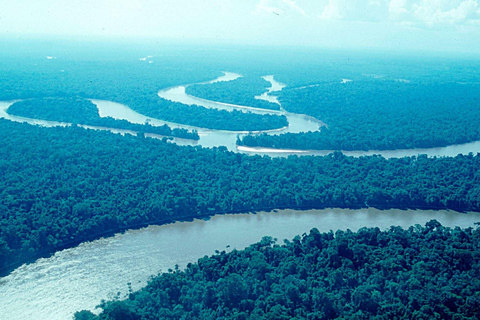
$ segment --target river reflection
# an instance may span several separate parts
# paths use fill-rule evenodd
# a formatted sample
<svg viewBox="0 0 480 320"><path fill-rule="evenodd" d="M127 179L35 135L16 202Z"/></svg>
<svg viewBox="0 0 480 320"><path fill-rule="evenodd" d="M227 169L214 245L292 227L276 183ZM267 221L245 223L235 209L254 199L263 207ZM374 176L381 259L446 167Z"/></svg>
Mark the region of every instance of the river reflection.
<svg viewBox="0 0 480 320"><path fill-rule="evenodd" d="M2 308L0 319L10 320L21 319L68 319L76 310L85 309L93 310L101 299L113 299L119 291L122 298L128 293L128 282L132 283L132 288L136 290L145 285L150 275L173 268L177 263L182 269L188 262L193 262L205 255L211 255L217 250L241 249L267 235L279 239L279 244L284 239L290 239L296 235L305 233L314 227L323 232L340 229L350 229L355 231L362 227L377 227L384 229L392 225L406 227L418 224L424 225L429 220L436 219L446 226L455 226L468 227L480 220L480 213L464 214L452 211L388 210L382 211L374 209L355 210L327 209L302 211L290 210L280 210L276 212L263 212L256 214L234 214L214 216L209 221L199 220L188 222L182 222L130 231L113 237L82 244L76 247L58 252L50 258L40 259L32 264L22 266L14 271L8 276L0 279L0 304Z"/></svg>

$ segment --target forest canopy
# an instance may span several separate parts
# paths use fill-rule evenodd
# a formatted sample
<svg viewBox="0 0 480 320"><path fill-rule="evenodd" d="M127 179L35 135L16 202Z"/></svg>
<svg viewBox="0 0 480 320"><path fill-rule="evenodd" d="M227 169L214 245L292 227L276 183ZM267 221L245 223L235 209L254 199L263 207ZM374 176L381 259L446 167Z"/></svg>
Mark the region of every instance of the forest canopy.
<svg viewBox="0 0 480 320"><path fill-rule="evenodd" d="M136 58L115 51L111 54L119 57L117 61L109 57L95 57L91 60L69 54L65 59L40 60L32 58L33 65L23 63L16 58L7 56L0 64L0 72L3 76L0 82L0 100L12 100L56 97L73 99L77 98L109 100L127 105L135 111L149 117L180 124L203 128L234 131L259 131L283 128L288 125L287 117L280 115L265 115L210 109L196 105L187 105L159 98L157 94L160 89L185 83L200 82L213 79L221 75L221 72L214 70L204 61L204 57L197 57L190 55L183 62L179 55L164 58L151 64L146 64Z"/></svg>
<svg viewBox="0 0 480 320"><path fill-rule="evenodd" d="M265 135L244 137L239 143L240 145L295 149L338 150L386 150L441 147L480 140L480 128L477 124L480 120L480 86L471 84L449 83L436 84L384 79L368 80L365 79L346 83L336 82L321 83L304 87L288 87L279 93L279 99L284 109L289 112L309 114L327 124L318 132L309 132L296 134L288 133L272 136Z"/></svg>
<svg viewBox="0 0 480 320"><path fill-rule="evenodd" d="M233 70L246 76L235 81L211 84L217 86L238 86L238 90L231 93L232 99L221 88L222 101L243 99L256 100L253 96L264 93L269 84L262 79L261 75L274 75L275 79L288 85L278 95L283 107L289 112L309 114L325 122L328 127L319 132L270 136L245 137L244 145L299 149L366 150L436 147L479 140L478 121L479 82L478 59L420 56L413 58L400 55L385 56L372 52L341 52L325 50L279 50L273 49L239 50L237 55L218 47L209 50L165 48L148 63L139 60L137 48L129 48L105 50L103 55L66 46L61 58L49 60L25 49L22 54L28 56L28 63L6 46L1 53L0 72L3 76L0 82L0 100L8 100L53 97L76 97L100 99L123 103L138 112L153 118L193 126L227 130L234 124L237 131L254 131L280 128L286 125L286 119L276 116L230 114L197 106L188 106L158 98L157 90L183 84L202 83L222 76L221 70ZM216 90L208 90L208 95L216 95ZM349 78L352 82L342 83L342 78ZM207 91L210 85L196 87Z"/></svg>
<svg viewBox="0 0 480 320"><path fill-rule="evenodd" d="M0 120L0 274L6 274L18 266L79 243L133 228L219 214L286 208L319 209L327 207L352 208L448 209L462 211L480 211L480 155L469 154L448 158L411 157L387 160L379 156L352 158L338 152L322 157L269 158L228 152L226 148L183 147L160 140L81 129L77 126L46 128ZM307 113L328 124L321 132L244 138L244 144L303 149L391 149L440 146L479 140L479 57L469 60L432 57L383 56L377 53L272 48L229 50L218 48L161 46L128 48L101 42L102 51L73 44L57 46L54 59L52 41L34 46L3 45L0 54L0 100L32 99L14 106L28 109L28 104L43 104L54 96L55 103L78 107L78 118L91 119L92 105L84 99L101 99L122 103L147 116L198 127L243 131L276 129L288 125L285 117L213 110L194 105L189 106L157 97L158 89L204 82L221 76L220 70L235 70L243 74L272 74L280 81L289 85L279 96L288 112ZM315 230L286 242L282 247L269 237L243 251L224 252L188 265L185 271L175 270L153 278L146 289L130 294L127 300L103 302L101 318L235 318L239 319L394 318L479 318L479 229L447 229L433 221L422 227L381 231L377 228L321 234ZM260 77L224 84L203 95L242 104L264 103L253 98L267 89ZM76 314L77 320L96 318L85 310ZM237 86L237 92L227 95L227 86ZM127 123L104 119L109 125Z"/></svg>
<svg viewBox="0 0 480 320"><path fill-rule="evenodd" d="M230 81L204 84L196 84L187 86L186 91L188 94L205 99L226 103L259 108L275 110L280 110L280 105L263 100L255 99L255 96L259 96L267 91L270 86L269 82L258 76L257 77L251 76L249 77L242 77L238 79Z"/></svg>
<svg viewBox="0 0 480 320"><path fill-rule="evenodd" d="M190 132L185 129L177 128L171 129L168 125L158 126L154 126L148 123L142 124L136 124L123 120L119 120L109 117L100 117L97 106L89 100L77 97L69 98L41 98L24 100L13 103L6 111L10 114L30 118L77 124L112 128L128 130L144 133L151 133L166 136L172 136L186 139L199 140L199 136L196 131Z"/></svg>
<svg viewBox="0 0 480 320"><path fill-rule="evenodd" d="M423 227L417 225L406 230L396 226L384 231L374 228L362 228L357 233L350 230L322 233L315 229L280 245L268 236L243 250L235 250L200 259L195 263L188 264L185 270L174 270L152 277L147 286L139 291L130 293L125 300L104 301L99 305L103 310L98 317L88 311L76 312L75 320L128 319L326 319L477 319L480 315L480 229L446 228L433 219Z"/></svg>
<svg viewBox="0 0 480 320"><path fill-rule="evenodd" d="M480 155L461 155L451 158L429 158L422 156L387 160L379 156L355 158L336 153L323 157L316 156L279 158L252 156L229 152L224 147L209 149L197 147L183 147L155 139L121 135L73 127L44 128L0 119L0 133L2 137L0 167L0 267L4 272L19 264L81 242L130 228L216 214L287 208L319 209L328 207L351 208L424 208L480 211Z"/></svg>
<svg viewBox="0 0 480 320"><path fill-rule="evenodd" d="M145 98L140 100L134 97L125 100L127 105L131 106L135 110L147 116L172 122L186 124L198 127L221 130L236 131L255 131L274 130L288 126L287 118L283 115L258 114L250 112L220 110L207 108L196 105L188 105L159 98Z"/></svg>

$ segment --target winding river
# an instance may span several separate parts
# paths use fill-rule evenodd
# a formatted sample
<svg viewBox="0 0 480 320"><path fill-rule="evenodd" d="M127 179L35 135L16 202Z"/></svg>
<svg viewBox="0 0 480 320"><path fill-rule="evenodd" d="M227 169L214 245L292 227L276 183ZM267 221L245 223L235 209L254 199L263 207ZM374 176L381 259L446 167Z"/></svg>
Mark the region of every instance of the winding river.
<svg viewBox="0 0 480 320"><path fill-rule="evenodd" d="M253 214L231 214L215 216L208 220L196 220L189 222L180 222L130 231L110 237L80 244L76 247L57 252L52 257L39 259L33 263L19 267L9 275L0 279L0 320L31 319L69 319L75 311L83 309L96 310L95 306L103 299L122 298L128 293L130 283L134 291L144 285L150 276L178 265L182 267L205 255L211 255L217 250L241 249L267 235L283 240L308 231L315 226L322 232L348 228L355 231L362 227L378 227L384 229L392 225L407 227L417 224L423 225L431 219L436 219L446 226L469 227L480 220L480 213L465 214L452 211L398 210L386 210L366 209L358 210L327 209L302 211L283 210ZM231 151L285 156L289 154L326 154L331 151L312 151L236 148L235 143L237 133L196 128L149 118L135 112L126 106L108 101L91 99L97 106L101 117L109 116L143 124L147 120L153 125L167 124L173 127L197 129L201 138L199 144L206 147L225 146ZM467 144L433 149L357 152L344 152L349 155L358 156L372 154L381 154L386 157L399 157L424 153L430 156L454 156L459 153L480 152L480 141ZM200 105L212 108L246 110L254 112L266 112L196 98L185 94L185 85L159 91L159 96L183 103ZM297 132L311 129L316 130L324 124L308 116L291 114L280 111L286 115L291 125L281 132ZM16 117L5 112L14 101L0 102L0 117L15 121L46 126L67 126L71 124ZM224 76L212 81L228 81L240 76L226 72ZM92 127L101 130L109 130L125 134L136 134L131 131ZM281 84L275 83L273 77L264 77L272 83L272 89L281 89ZM189 140L175 139L174 143L191 144ZM268 99L268 92L263 97Z"/></svg>
<svg viewBox="0 0 480 320"><path fill-rule="evenodd" d="M269 94L277 91L281 91L286 85L282 83L280 83L275 80L273 75L270 75L266 76L261 77L266 81L270 82L271 86L271 87L267 89L268 90L261 95L257 96L255 96L255 99L264 100L268 102L275 103L279 105L282 107L276 96L272 95ZM285 111L283 108L281 109Z"/></svg>
<svg viewBox="0 0 480 320"><path fill-rule="evenodd" d="M307 115L290 113L283 110L269 110L230 104L198 98L187 94L185 89L190 85L181 85L160 90L157 95L164 99L189 105L196 105L208 108L222 110L236 110L261 114L281 114L286 116L289 124L286 128L253 132L218 130L197 127L160 120L143 115L122 104L110 101L95 99L89 99L97 106L100 117L110 117L121 120L126 120L132 123L143 124L147 122L156 126L168 125L173 128L180 128L199 131L200 141L176 138L170 141L180 145L198 145L209 148L224 146L230 151L248 154L267 155L274 157L285 157L291 155L328 155L334 150L300 150L237 146L236 141L238 135L257 133L279 134L287 132L294 133L319 130L325 124L321 121ZM480 152L480 141L437 148L357 151L341 151L347 155L356 157L377 154L387 158L395 158L425 154L430 157L437 156L454 156L461 154L476 153ZM18 122L25 122L33 125L52 126L68 126L72 124L67 123L27 118L12 115L7 112L8 107L16 101L0 101L0 117ZM255 98L280 104L275 96L269 94L283 89L286 85L276 81L272 75L262 77L272 85L265 93ZM224 75L202 84L236 80L242 75L230 72L224 72ZM83 125L82 127L98 130L108 130L115 133L136 135L134 131L110 128L89 126ZM164 138L154 134L146 134L146 136L157 138Z"/></svg>
<svg viewBox="0 0 480 320"><path fill-rule="evenodd" d="M189 105L199 105L208 108L212 108L222 110L234 110L247 111L264 114L284 114L287 118L289 125L288 129L276 131L270 134L278 134L288 132L294 133L318 130L326 124L310 116L290 113L284 110L280 111L261 109L229 104L197 98L186 93L187 84L161 90L157 93L161 98ZM461 154L476 153L480 152L480 141L437 148L417 149L381 150L359 151L341 151L347 155L357 157L377 154L387 158L397 158L425 154L430 157L437 156L448 156L452 157ZM272 157L283 157L291 155L326 155L335 151L333 150L298 150L248 147L242 146L236 146L236 133L231 134L231 138L228 133L222 137L228 150L236 152L240 152L249 154L268 155ZM273 75L263 76L266 81L270 82L271 86L264 94L255 98L280 104L275 96L270 95L270 93L282 90L286 85L276 81ZM224 76L210 82L227 81L234 80L242 76L234 73L225 72ZM216 132L214 131L209 133L210 137L204 140L202 136L198 144L203 145L203 141L215 141ZM211 146L210 142L204 146Z"/></svg>

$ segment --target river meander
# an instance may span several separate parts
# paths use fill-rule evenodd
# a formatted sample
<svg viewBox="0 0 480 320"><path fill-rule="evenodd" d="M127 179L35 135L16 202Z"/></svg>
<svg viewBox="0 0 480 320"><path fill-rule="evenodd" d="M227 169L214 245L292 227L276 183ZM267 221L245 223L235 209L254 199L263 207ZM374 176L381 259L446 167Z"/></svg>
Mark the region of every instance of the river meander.
<svg viewBox="0 0 480 320"><path fill-rule="evenodd" d="M245 132L209 129L170 122L145 116L133 110L127 106L116 102L96 99L90 99L98 108L100 117L110 117L121 120L126 120L132 123L143 124L147 122L155 126L161 126L166 124L173 128L180 128L199 131L200 141L174 138L170 141L182 145L198 145L209 148L224 146L230 151L256 155L268 155L272 157L285 157L291 155L303 156L308 155L328 155L334 150L294 150L237 146L236 141L238 135L248 134L252 132ZM187 94L185 90L188 84L159 90L158 94L161 98L189 105L194 105L221 110L238 110L244 112L250 112L262 114L282 114L286 116L289 123L288 127L257 132L256 133L280 134L288 132L294 133L320 130L325 124L321 121L307 115L290 113L283 110L279 111L254 108L201 99ZM356 157L377 154L387 158L395 158L425 154L429 156L447 156L451 157L461 154L480 153L480 140L468 143L437 148L418 149L379 150L361 151L342 151L347 155ZM0 101L0 118L4 118L12 121L21 122L49 127L54 126L70 126L66 123L27 118L12 115L7 112L8 107L16 101ZM262 99L277 103L276 97L269 94L281 90L285 85L276 81L273 75L262 77L272 85L262 96ZM241 77L241 75L225 71L223 75L204 84L226 81L231 81ZM82 127L99 130L108 130L115 133L128 134L136 134L136 132L125 130L100 127L84 126ZM146 135L157 138L163 138L157 135Z"/></svg>
<svg viewBox="0 0 480 320"><path fill-rule="evenodd" d="M40 259L33 263L19 267L9 275L0 279L0 320L31 319L69 319L74 312L81 309L94 309L101 299L112 299L119 293L122 298L128 291L127 283L131 282L133 291L143 286L151 275L173 268L177 264L181 267L205 255L213 254L217 250L241 249L267 235L280 239L290 238L308 231L314 227L324 231L350 228L355 231L364 226L386 228L392 225L406 227L436 219L446 226L469 227L480 220L480 213L465 214L452 211L415 211L365 209L359 210L326 209L301 211L289 210L251 214L219 215L207 221L201 220L182 222L130 231L108 238L104 238L55 253L52 257ZM173 127L197 129L201 138L199 144L206 147L226 146L231 151L285 156L291 154L326 154L332 151L312 151L261 149L241 150L234 145L237 133L196 128L149 118L135 112L126 106L110 101L92 100L98 107L100 116L108 116L136 123L143 123L147 120L154 125L168 124ZM344 152L354 156L380 154L386 157L398 157L422 154L433 156L454 156L459 153L480 152L480 141L467 144L431 149ZM290 123L290 127L278 132L298 132L320 127L322 123L307 116L285 113ZM163 91L174 90L175 101L188 104L207 104L213 108L244 108L196 98L187 95L180 86ZM18 117L5 112L13 102L0 102L0 117L15 121L46 126L67 126L71 124ZM212 81L226 81L234 79L237 75L226 73L224 77ZM136 134L131 132L106 128L94 128L122 133ZM193 144L178 139L173 141L180 144ZM272 88L279 87L272 83Z"/></svg>
<svg viewBox="0 0 480 320"><path fill-rule="evenodd" d="M85 309L93 310L102 299L113 299L120 291L120 297L124 297L128 292L128 283L132 283L132 289L136 290L145 285L150 275L173 268L177 264L181 267L206 255L214 254L215 250L241 249L259 240L264 236L271 236L283 243L283 239L289 239L307 232L314 227L323 232L340 229L349 229L355 231L362 227L377 227L385 229L392 225L407 227L417 224L423 225L431 219L436 219L446 226L468 227L480 220L480 213L471 213L465 214L452 211L391 210L364 209L360 210L327 209L302 211L290 210L280 210L276 212L262 212L255 214L231 214L214 216L208 220L195 220L191 222L180 222L130 231L107 238L85 243L73 248L57 252L53 257L40 259L33 263L19 267L9 275L0 279L0 320L48 319L52 320L69 319L76 310Z"/></svg>

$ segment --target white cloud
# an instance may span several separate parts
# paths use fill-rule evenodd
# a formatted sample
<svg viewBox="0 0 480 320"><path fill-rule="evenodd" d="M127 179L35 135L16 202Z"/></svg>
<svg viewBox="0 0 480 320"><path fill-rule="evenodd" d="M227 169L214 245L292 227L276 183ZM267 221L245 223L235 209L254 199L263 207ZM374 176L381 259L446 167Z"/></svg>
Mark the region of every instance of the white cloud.
<svg viewBox="0 0 480 320"><path fill-rule="evenodd" d="M255 9L253 13L258 14L271 13L275 13L279 14L281 12L283 13L281 9L277 7L272 6L271 3L273 1L267 0L260 0L260 1L255 7Z"/></svg>
<svg viewBox="0 0 480 320"><path fill-rule="evenodd" d="M307 16L306 11L301 7L293 0L261 0L255 7L254 13L258 14L262 14L266 13L270 14L272 13L280 15L286 14L288 12L294 12L295 14L299 14L303 16Z"/></svg>
<svg viewBox="0 0 480 320"><path fill-rule="evenodd" d="M231 43L275 44L338 47L376 47L410 49L480 52L480 0L161 0L40 0L20 0L16 1L3 1L0 10L0 35L46 34L75 36L79 35L90 36L152 37L163 39L196 40ZM414 31L404 26L418 27Z"/></svg>
<svg viewBox="0 0 480 320"><path fill-rule="evenodd" d="M407 4L407 0L391 0L389 4L389 12L390 16L394 19L401 19L409 16L409 10L405 8Z"/></svg>
<svg viewBox="0 0 480 320"><path fill-rule="evenodd" d="M335 20L358 21L378 21L385 20L388 9L388 2L377 0L329 0L327 5L324 7L322 12L319 17L325 20Z"/></svg>
<svg viewBox="0 0 480 320"><path fill-rule="evenodd" d="M335 20L371 22L383 21L409 25L413 25L419 27L436 27L442 25L480 25L480 0L383 0L330 0L325 4L319 18L326 20Z"/></svg>
<svg viewBox="0 0 480 320"><path fill-rule="evenodd" d="M320 16L322 19L331 20L340 20L344 18L345 14L346 13L342 13L342 10L338 4L339 1L334 1L330 0Z"/></svg>
<svg viewBox="0 0 480 320"><path fill-rule="evenodd" d="M282 0L283 4L284 3L291 8L299 13L304 16L308 16L307 15L304 9L297 5L295 1L291 0Z"/></svg>
<svg viewBox="0 0 480 320"><path fill-rule="evenodd" d="M440 0L423 0L416 4L412 4L412 15L417 21L423 23L428 26L431 27L441 24L459 25L468 24L476 24L480 23L480 13L479 2L476 0L466 0L458 1L452 0L448 1Z"/></svg>

